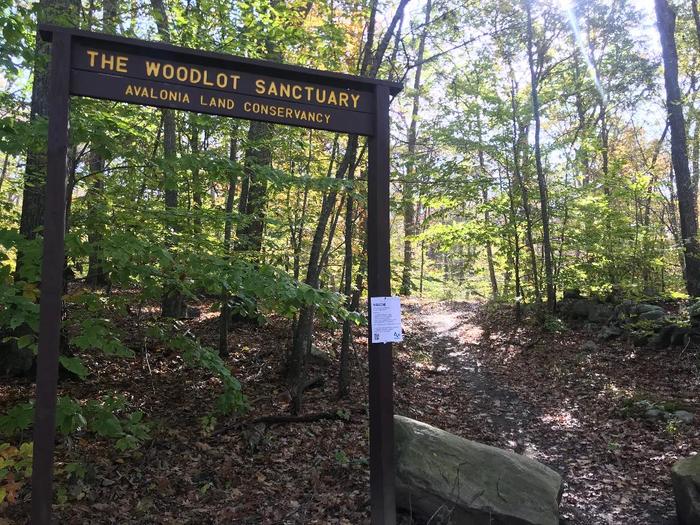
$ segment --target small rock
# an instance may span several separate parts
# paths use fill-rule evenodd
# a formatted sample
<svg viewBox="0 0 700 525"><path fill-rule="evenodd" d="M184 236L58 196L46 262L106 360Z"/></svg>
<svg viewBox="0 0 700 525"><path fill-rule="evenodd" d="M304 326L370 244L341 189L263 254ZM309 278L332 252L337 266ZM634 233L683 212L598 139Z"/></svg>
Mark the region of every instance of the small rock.
<svg viewBox="0 0 700 525"><path fill-rule="evenodd" d="M646 346L649 342L650 337L648 333L642 332L632 332L631 336L633 345L636 347L642 347Z"/></svg>
<svg viewBox="0 0 700 525"><path fill-rule="evenodd" d="M665 316L665 312L662 308L657 310L652 310L641 313L639 316L640 319L648 320L652 320L654 321L663 319Z"/></svg>
<svg viewBox="0 0 700 525"><path fill-rule="evenodd" d="M674 418L680 421L685 424L689 425L693 423L694 419L694 414L684 410L678 410L672 413Z"/></svg>
<svg viewBox="0 0 700 525"><path fill-rule="evenodd" d="M665 412L662 410L654 408L649 408L651 409L646 410L645 415L646 418L652 420L657 420L661 419L665 416Z"/></svg>
<svg viewBox="0 0 700 525"><path fill-rule="evenodd" d="M650 342L654 348L659 349L664 349L671 345L671 343L674 333L675 329L675 325L666 325L661 328L650 340Z"/></svg>
<svg viewBox="0 0 700 525"><path fill-rule="evenodd" d="M593 352L598 350L599 348L597 344L593 341L590 340L586 341L580 346L580 350L584 352Z"/></svg>
<svg viewBox="0 0 700 525"><path fill-rule="evenodd" d="M688 312L691 319L696 318L700 318L700 300L698 300L688 308Z"/></svg>
<svg viewBox="0 0 700 525"><path fill-rule="evenodd" d="M684 346L687 342L690 336L690 329L686 327L676 327L672 335L671 340L671 346Z"/></svg>
<svg viewBox="0 0 700 525"><path fill-rule="evenodd" d="M608 326L599 331L598 339L602 341L608 341L618 337L624 332L621 328L614 326Z"/></svg>
<svg viewBox="0 0 700 525"><path fill-rule="evenodd" d="M309 360L314 363L319 365L326 366L331 364L332 360L330 356L325 352L321 350L314 345L312 345L309 355Z"/></svg>

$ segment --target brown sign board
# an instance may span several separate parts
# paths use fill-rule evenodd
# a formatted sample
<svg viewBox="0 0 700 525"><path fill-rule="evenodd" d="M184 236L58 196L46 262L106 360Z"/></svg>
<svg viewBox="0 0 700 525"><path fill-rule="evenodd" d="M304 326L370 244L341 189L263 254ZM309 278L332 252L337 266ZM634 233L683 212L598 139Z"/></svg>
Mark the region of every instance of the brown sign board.
<svg viewBox="0 0 700 525"><path fill-rule="evenodd" d="M386 85L395 94L401 89L398 83L322 71L194 50L170 45L68 29L71 34L70 71L70 94L74 95L255 120L369 136L373 135L373 117L375 110L375 89L377 85ZM49 38L55 28L45 26L40 29Z"/></svg>

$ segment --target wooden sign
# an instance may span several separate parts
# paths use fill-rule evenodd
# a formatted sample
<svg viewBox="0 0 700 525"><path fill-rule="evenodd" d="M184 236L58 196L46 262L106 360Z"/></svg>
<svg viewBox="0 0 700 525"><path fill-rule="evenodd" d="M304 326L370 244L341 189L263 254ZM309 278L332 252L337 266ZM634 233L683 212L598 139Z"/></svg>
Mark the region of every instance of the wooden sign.
<svg viewBox="0 0 700 525"><path fill-rule="evenodd" d="M39 31L44 40L52 42L49 86L47 174L36 391L32 485L32 524L47 525L51 523L53 460L63 280L69 100L74 95L327 130L368 136L368 200L367 207L368 251L368 293L370 297L390 296L389 203L389 99L402 89L398 83L183 48L170 45L40 24ZM395 524L393 433L393 387L391 343L370 343L369 362L370 465L370 493L372 524Z"/></svg>
<svg viewBox="0 0 700 525"><path fill-rule="evenodd" d="M376 85L386 85L394 94L400 90L400 84L384 81L290 66L282 66L268 62L194 50L169 45L81 31L71 30L72 38L70 62L70 94L80 96L198 112L369 136L373 134L374 94ZM55 29L45 26L41 28L48 40Z"/></svg>

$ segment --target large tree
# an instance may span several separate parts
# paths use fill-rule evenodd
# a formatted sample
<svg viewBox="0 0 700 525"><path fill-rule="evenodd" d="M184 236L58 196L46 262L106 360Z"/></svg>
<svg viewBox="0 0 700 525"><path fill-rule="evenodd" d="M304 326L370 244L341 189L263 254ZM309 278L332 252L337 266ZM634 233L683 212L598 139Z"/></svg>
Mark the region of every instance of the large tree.
<svg viewBox="0 0 700 525"><path fill-rule="evenodd" d="M692 296L700 296L700 245L697 238L698 223L697 218L697 198L691 180L687 150L686 130L678 72L678 58L675 37L676 13L666 0L655 0L656 14L662 49L662 55L664 66L664 80L666 91L666 106L671 133L671 155L676 184L681 231L685 260L685 282L688 293Z"/></svg>

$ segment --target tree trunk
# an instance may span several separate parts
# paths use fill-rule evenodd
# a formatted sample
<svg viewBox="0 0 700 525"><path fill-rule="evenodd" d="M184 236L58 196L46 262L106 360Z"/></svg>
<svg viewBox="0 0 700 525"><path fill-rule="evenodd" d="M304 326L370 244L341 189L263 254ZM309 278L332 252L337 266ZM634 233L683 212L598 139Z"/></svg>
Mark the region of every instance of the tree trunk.
<svg viewBox="0 0 700 525"><path fill-rule="evenodd" d="M167 220L171 222L172 214L178 206L178 179L177 172L172 165L172 161L176 156L177 148L176 124L174 111L169 109L162 110L163 120L163 154L166 161L164 175L164 200L167 213ZM184 316L186 307L182 293L174 286L166 285L164 291L161 303L161 310L162 316L179 318ZM171 38L167 13L163 0L151 0L153 14L159 34L164 42L170 42ZM176 245L175 237L171 236L167 241L170 247ZM173 222L169 225L171 231L178 229L178 225Z"/></svg>
<svg viewBox="0 0 700 525"><path fill-rule="evenodd" d="M27 153L22 202L19 233L26 239L34 239L37 234L37 229L43 224L46 171L46 148L44 139L37 148L30 147ZM31 122L48 118L48 61L50 44L42 40L37 33L35 42L34 63L32 94L29 117ZM76 0L41 0L37 7L38 23L57 23L65 26L66 19L75 20L78 12L78 5ZM19 262L22 258L18 257L17 276L20 272Z"/></svg>
<svg viewBox="0 0 700 525"><path fill-rule="evenodd" d="M293 345L287 363L287 381L294 389L293 402L293 412L298 413L301 409L306 358L311 348L315 308L311 305L301 308L293 337ZM333 211L338 193L336 189L331 189L323 198L321 211L312 242L307 269L305 283L314 288L318 288L319 284L321 256L326 227ZM336 179L341 180L354 168L357 151L358 141L358 135L351 135L348 139L346 150L342 160L336 172Z"/></svg>
<svg viewBox="0 0 700 525"><path fill-rule="evenodd" d="M246 193L242 211L242 216L237 228L236 250L245 251L260 252L262 247L262 240L265 221L265 211L267 200L267 185L266 176L262 171L272 165L272 154L269 142L272 136L272 127L269 123L261 122L251 122L248 133L244 164L244 175L246 182Z"/></svg>
<svg viewBox="0 0 700 525"><path fill-rule="evenodd" d="M523 142L521 135L524 137L525 133L518 133L515 80L511 77L511 111L512 125L513 175L515 180L520 190L522 205L526 220L525 237L530 256L532 278L535 295L536 304L540 306L542 302L541 292L539 284L537 259L533 239L533 229L528 190L521 173L520 164L519 144Z"/></svg>
<svg viewBox="0 0 700 525"><path fill-rule="evenodd" d="M104 203L104 172L106 164L105 159L96 149L93 143L89 162L90 172L94 180L86 194L86 198L88 210L88 241L90 252L88 259L88 270L85 282L90 286L95 287L107 286L109 279L105 272L104 263L102 255L102 244L103 236L101 231L104 221L103 211ZM102 30L106 33L115 33L118 11L117 0L104 0L103 7Z"/></svg>
<svg viewBox="0 0 700 525"><path fill-rule="evenodd" d="M551 248L547 185L542 163L542 155L540 145L540 132L541 126L539 97L538 90L538 79L536 71L535 58L533 54L533 30L531 8L531 0L526 3L527 9L528 33L527 32L528 59L531 81L531 90L533 113L535 122L534 149L537 173L543 236L543 245L548 311L553 312L556 306L556 298L553 277L552 252Z"/></svg>
<svg viewBox="0 0 700 525"><path fill-rule="evenodd" d="M402 207L403 205L404 237L403 271L400 294L406 296L410 295L413 289L412 279L413 263L413 238L416 224L413 181L415 177L416 165L417 125L419 113L421 94L421 78L425 48L425 43L431 18L432 0L427 0L425 8L425 19L419 42L414 83L413 102L410 127L408 133L408 159L403 190Z"/></svg>
<svg viewBox="0 0 700 525"><path fill-rule="evenodd" d="M685 263L685 277L687 292L694 297L700 295L700 248L697 237L697 205L691 179L687 152L685 123L681 103L681 95L678 78L678 60L675 39L675 13L666 0L655 0L658 27L661 41L664 69L664 78L667 96L667 109L671 132L671 145L672 161L676 183L681 234L684 247Z"/></svg>
<svg viewBox="0 0 700 525"><path fill-rule="evenodd" d="M481 119L481 113L477 113L478 142L479 146L478 155L480 174L483 179L482 186L482 196L484 207L484 224L488 227L490 220L490 216L488 208L488 186L487 182L488 176L486 171L483 147L483 137ZM492 296L495 300L498 296L498 285L494 265L492 245L490 239L487 239L485 245L486 245L487 263L491 287Z"/></svg>
<svg viewBox="0 0 700 525"><path fill-rule="evenodd" d="M237 169L231 169L229 175L229 182L225 207L225 216L223 245L224 257L228 260L231 250L232 227L233 217L233 210L236 186L237 186ZM230 299L226 289L223 289L221 299L221 309L219 321L219 354L225 357L228 353L228 339L229 325L231 316ZM229 152L229 158L232 163L237 162L237 128L235 123L231 132Z"/></svg>
<svg viewBox="0 0 700 525"><path fill-rule="evenodd" d="M345 219L345 232L344 241L345 245L344 266L344 283L343 292L346 297L348 311L353 311L352 297L352 287L353 277L352 273L353 263L353 231L354 227L353 214L354 201L353 194L354 188L352 185L354 178L354 171L352 168L348 173L348 185L349 191L346 202ZM340 357L338 380L338 398L343 398L347 396L351 373L350 366L350 354L352 339L352 325L350 320L346 319L343 322L341 342Z"/></svg>

